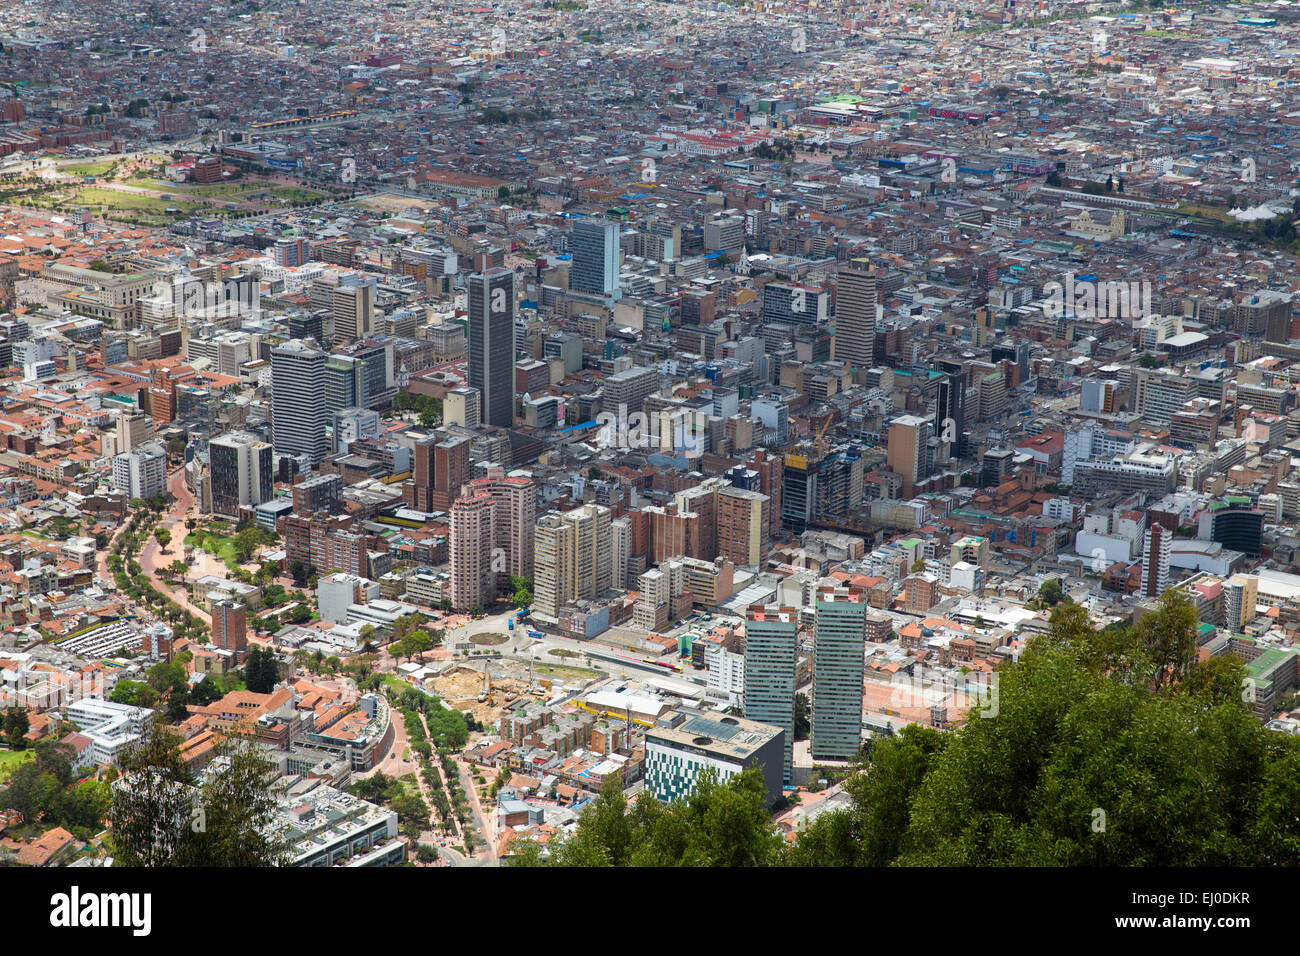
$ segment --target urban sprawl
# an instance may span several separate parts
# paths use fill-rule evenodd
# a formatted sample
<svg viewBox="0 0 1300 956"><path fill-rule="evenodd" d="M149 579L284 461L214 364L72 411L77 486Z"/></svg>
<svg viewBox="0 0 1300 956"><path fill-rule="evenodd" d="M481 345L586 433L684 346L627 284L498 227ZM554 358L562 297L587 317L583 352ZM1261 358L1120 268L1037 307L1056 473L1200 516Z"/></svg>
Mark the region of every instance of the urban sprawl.
<svg viewBox="0 0 1300 956"><path fill-rule="evenodd" d="M0 18L0 800L0 864L107 865L114 855L103 813L130 749L165 727L196 782L219 776L240 740L275 766L278 830L294 865L491 865L571 832L602 788L688 799L706 768L723 782L756 767L775 828L788 837L849 798L842 785L876 742L918 724L950 733L998 708L998 680L1064 603L1082 606L1096 628L1131 625L1179 591L1198 616L1195 656L1244 661L1249 709L1271 732L1300 734L1300 237L1300 3L1253 3L508 0L457 2L11 0ZM53 762L62 753L67 806L55 813L18 783Z"/></svg>

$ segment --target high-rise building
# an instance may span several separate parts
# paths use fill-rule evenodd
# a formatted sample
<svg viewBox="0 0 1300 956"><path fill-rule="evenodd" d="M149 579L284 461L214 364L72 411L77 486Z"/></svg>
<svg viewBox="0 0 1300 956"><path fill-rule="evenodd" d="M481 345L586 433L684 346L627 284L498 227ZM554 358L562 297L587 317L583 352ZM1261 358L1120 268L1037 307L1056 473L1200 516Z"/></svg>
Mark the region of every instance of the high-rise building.
<svg viewBox="0 0 1300 956"><path fill-rule="evenodd" d="M767 804L774 803L782 794L782 755L785 749L784 732L778 727L683 706L662 716L645 734L645 789L661 801L687 799L694 791L700 771L705 768L713 769L720 784L749 768L758 768L764 779Z"/></svg>
<svg viewBox="0 0 1300 956"><path fill-rule="evenodd" d="M241 508L257 506L272 499L274 484L272 446L247 432L229 432L212 439L209 444L211 483L211 510L215 514L236 518L241 517Z"/></svg>
<svg viewBox="0 0 1300 956"><path fill-rule="evenodd" d="M354 285L339 285L331 293L331 309L334 321L334 342L341 343L363 337L371 331L374 321L375 285L369 281Z"/></svg>
<svg viewBox="0 0 1300 956"><path fill-rule="evenodd" d="M902 476L902 494L906 499L913 496L915 486L929 476L932 468L932 450L928 442L934 429L931 422L918 416L904 415L891 422L888 435L887 462L888 468Z"/></svg>
<svg viewBox="0 0 1300 956"><path fill-rule="evenodd" d="M378 438L380 434L380 419L377 412L370 409L354 407L344 407L334 412L333 421L333 440L336 453L348 453L352 443L367 438Z"/></svg>
<svg viewBox="0 0 1300 956"><path fill-rule="evenodd" d="M1258 575L1234 574L1224 584L1224 626L1234 633L1241 633L1245 627L1257 615L1258 587Z"/></svg>
<svg viewBox="0 0 1300 956"><path fill-rule="evenodd" d="M582 219L575 222L569 245L572 256L569 284L572 291L593 295L618 298L620 273L619 224L601 219Z"/></svg>
<svg viewBox="0 0 1300 956"><path fill-rule="evenodd" d="M310 516L322 512L328 516L343 513L343 503L342 494L343 484L341 476L334 474L320 474L295 484L292 489L293 499L293 513L302 516Z"/></svg>
<svg viewBox="0 0 1300 956"><path fill-rule="evenodd" d="M575 553L576 599L593 599L610 588L612 577L612 533L610 527L612 516L610 509L603 506L591 504L569 511L564 517L573 524L575 530L574 543Z"/></svg>
<svg viewBox="0 0 1300 956"><path fill-rule="evenodd" d="M503 566L497 569L498 574L532 579L534 575L534 541L536 521L536 486L531 478L523 476L506 476L501 469L495 468L496 473L469 482L467 488L470 495L487 494L494 502L494 546L504 553Z"/></svg>
<svg viewBox="0 0 1300 956"><path fill-rule="evenodd" d="M116 452L120 454L128 451L147 440L153 433L152 421L150 417L144 414L136 412L119 416L116 422Z"/></svg>
<svg viewBox="0 0 1300 956"><path fill-rule="evenodd" d="M276 453L288 455L307 455L313 463L321 461L329 452L330 442L326 427L329 419L325 398L325 353L294 339L278 346L271 353L272 377L272 417L273 445Z"/></svg>
<svg viewBox="0 0 1300 956"><path fill-rule="evenodd" d="M814 643L812 719L810 752L814 759L854 760L861 747L867 600L862 591L846 588L828 589L817 593Z"/></svg>
<svg viewBox="0 0 1300 956"><path fill-rule="evenodd" d="M1232 550L1253 556L1261 555L1262 549L1264 516L1262 512L1253 508L1249 499L1244 497L1231 497L1212 503L1209 509L1200 516L1200 537L1215 541Z"/></svg>
<svg viewBox="0 0 1300 956"><path fill-rule="evenodd" d="M396 390L389 387L386 373L384 348L371 349L356 349L347 354L329 354L325 364L325 397L327 413L332 416L344 408L357 407L374 409L387 406Z"/></svg>
<svg viewBox="0 0 1300 956"><path fill-rule="evenodd" d="M683 327L708 325L713 322L716 300L716 293L697 288L687 288L681 292L680 307L681 323Z"/></svg>
<svg viewBox="0 0 1300 956"><path fill-rule="evenodd" d="M534 539L534 557L535 565L533 610L536 615L558 619L559 609L571 601L576 590L574 582L574 550L573 546L574 528L558 514L544 514L537 522Z"/></svg>
<svg viewBox="0 0 1300 956"><path fill-rule="evenodd" d="M874 346L877 302L877 277L869 261L864 259L856 259L837 270L836 312L835 323L835 357L855 368L871 368L874 364Z"/></svg>
<svg viewBox="0 0 1300 956"><path fill-rule="evenodd" d="M779 323L797 326L826 326L828 318L829 294L819 287L797 285L785 282L769 282L763 288L762 306L764 324Z"/></svg>
<svg viewBox="0 0 1300 956"><path fill-rule="evenodd" d="M975 409L977 422L991 422L1003 413L1007 405L1006 382L1004 376L999 372L992 372L978 377L975 386Z"/></svg>
<svg viewBox="0 0 1300 956"><path fill-rule="evenodd" d="M148 499L163 494L166 489L166 476L167 454L161 443L155 440L135 446L130 451L114 456L112 470L112 482L115 489L126 494L129 499Z"/></svg>
<svg viewBox="0 0 1300 956"><path fill-rule="evenodd" d="M246 609L244 604L230 601L217 601L212 604L211 628L212 644L219 648L241 654L247 647Z"/></svg>
<svg viewBox="0 0 1300 956"><path fill-rule="evenodd" d="M767 533L769 541L779 536L782 519L780 503L783 497L783 488L782 484L784 464L782 456L771 456L765 449L756 449L747 464L755 474L757 481L756 487L751 487L750 490L757 490L768 496L770 504L768 509L769 521Z"/></svg>
<svg viewBox="0 0 1300 956"><path fill-rule="evenodd" d="M768 536L770 499L759 491L732 487L718 489L716 500L716 553L740 566L757 567L763 563L770 548L770 540Z"/></svg>
<svg viewBox="0 0 1300 956"><path fill-rule="evenodd" d="M613 580L613 539L610 508L589 504L564 513L543 515L537 522L534 541L534 612L548 618L558 618L559 609L577 600L595 598L611 587Z"/></svg>
<svg viewBox="0 0 1300 956"><path fill-rule="evenodd" d="M950 543L949 562L953 565L964 562L987 570L990 561L989 538L980 536L964 535Z"/></svg>
<svg viewBox="0 0 1300 956"><path fill-rule="evenodd" d="M449 547L451 578L451 600L454 610L461 611L487 607L496 597L496 578L493 566L493 548L494 503L490 495L474 495L457 499L451 506Z"/></svg>
<svg viewBox="0 0 1300 956"><path fill-rule="evenodd" d="M443 401L443 422L447 425L460 425L466 427L474 427L481 423L481 398L478 390L467 386L460 386L448 391Z"/></svg>
<svg viewBox="0 0 1300 956"><path fill-rule="evenodd" d="M744 718L782 728L785 732L782 781L788 784L792 778L798 623L798 611L794 608L770 605L751 607L747 615L745 646L744 701L743 712Z"/></svg>
<svg viewBox="0 0 1300 956"><path fill-rule="evenodd" d="M1145 531L1143 541L1140 594L1147 597L1159 597L1169 586L1171 547L1173 534L1161 523L1152 523Z"/></svg>
<svg viewBox="0 0 1300 956"><path fill-rule="evenodd" d="M968 436L966 432L966 390L960 374L949 374L940 381L936 397L935 430L941 442L947 442L949 446L949 454L959 458L968 455Z"/></svg>
<svg viewBox="0 0 1300 956"><path fill-rule="evenodd" d="M364 399L364 380L361 367L351 357L342 355L329 355L326 359L324 370L326 413L332 415L345 407L363 407Z"/></svg>
<svg viewBox="0 0 1300 956"><path fill-rule="evenodd" d="M1168 424L1173 415L1181 411L1187 402L1196 397L1196 382L1190 378L1167 369L1153 369L1133 368L1134 409L1144 421L1154 424Z"/></svg>
<svg viewBox="0 0 1300 956"><path fill-rule="evenodd" d="M513 373L515 357L515 305L514 272L497 267L470 276L468 280L469 384L481 394L481 416L484 424L508 428L514 424L514 406Z"/></svg>
<svg viewBox="0 0 1300 956"><path fill-rule="evenodd" d="M802 532L815 519L821 459L801 453L785 454L781 480L781 521L798 532Z"/></svg>
<svg viewBox="0 0 1300 956"><path fill-rule="evenodd" d="M468 437L456 435L439 441L436 437L429 437L417 443L414 449L413 486L414 497L411 505L418 510L427 512L448 510L470 476L469 456L473 441Z"/></svg>
<svg viewBox="0 0 1300 956"><path fill-rule="evenodd" d="M742 252L745 242L745 221L741 216L722 214L705 220L702 237L705 252L719 251L734 255Z"/></svg>
<svg viewBox="0 0 1300 956"><path fill-rule="evenodd" d="M301 237L293 237L277 240L272 248L275 261L277 265L289 267L297 267L306 263L309 258L309 247L306 239Z"/></svg>
<svg viewBox="0 0 1300 956"><path fill-rule="evenodd" d="M604 378L602 387L604 412L614 415L630 415L643 410L645 400L657 390L660 384L658 373L653 368L631 367Z"/></svg>

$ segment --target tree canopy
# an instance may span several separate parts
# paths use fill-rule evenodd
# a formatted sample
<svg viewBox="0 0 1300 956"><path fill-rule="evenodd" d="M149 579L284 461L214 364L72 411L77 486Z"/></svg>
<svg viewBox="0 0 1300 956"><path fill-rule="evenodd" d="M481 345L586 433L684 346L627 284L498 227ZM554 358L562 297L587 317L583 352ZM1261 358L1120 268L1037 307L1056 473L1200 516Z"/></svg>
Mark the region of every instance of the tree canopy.
<svg viewBox="0 0 1300 956"><path fill-rule="evenodd" d="M265 866L285 863L290 849L271 827L278 807L278 793L270 781L276 774L275 765L250 742L230 739L219 745L214 759L224 762L221 771L195 778L179 753L180 738L156 727L142 740L125 750L120 760L123 780L114 788L109 812L112 850L120 866Z"/></svg>
<svg viewBox="0 0 1300 956"><path fill-rule="evenodd" d="M511 860L512 865L595 866L711 866L729 867L774 865L781 861L784 841L772 825L764 806L765 790L762 775L752 768L720 785L712 768L703 770L690 801L677 800L666 806L644 791L629 808L619 783L613 778L607 781L599 796L583 811L577 832L568 839L551 840L549 858L544 860L539 845L529 844Z"/></svg>

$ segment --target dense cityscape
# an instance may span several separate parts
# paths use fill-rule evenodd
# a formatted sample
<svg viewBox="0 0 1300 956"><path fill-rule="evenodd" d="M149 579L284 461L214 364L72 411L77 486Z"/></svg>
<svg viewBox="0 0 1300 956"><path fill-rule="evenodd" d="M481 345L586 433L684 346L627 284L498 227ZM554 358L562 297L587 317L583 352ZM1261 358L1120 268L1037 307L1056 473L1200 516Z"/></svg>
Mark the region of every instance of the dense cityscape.
<svg viewBox="0 0 1300 956"><path fill-rule="evenodd" d="M461 2L8 0L0 35L0 866L143 866L1168 865L1300 863L1300 279L1300 94L1300 5L1272 3L505 0Z"/></svg>

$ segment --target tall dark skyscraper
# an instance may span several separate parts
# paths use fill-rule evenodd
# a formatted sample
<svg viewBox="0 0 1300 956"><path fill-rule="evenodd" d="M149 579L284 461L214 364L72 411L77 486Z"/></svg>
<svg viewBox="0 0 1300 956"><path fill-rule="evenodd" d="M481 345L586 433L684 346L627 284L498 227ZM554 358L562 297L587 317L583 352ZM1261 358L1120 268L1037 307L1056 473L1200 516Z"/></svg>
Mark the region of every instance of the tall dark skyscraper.
<svg viewBox="0 0 1300 956"><path fill-rule="evenodd" d="M966 413L965 390L961 375L957 374L949 374L939 384L936 403L935 431L942 441L951 433L951 450L958 458L967 455L967 440L965 428L965 417ZM949 418L952 422L951 427L946 423Z"/></svg>
<svg viewBox="0 0 1300 956"><path fill-rule="evenodd" d="M600 296L615 296L619 288L619 232L617 223L599 219L586 219L575 222L569 245L573 257L570 272L570 287L573 291Z"/></svg>
<svg viewBox="0 0 1300 956"><path fill-rule="evenodd" d="M511 270L497 267L470 276L468 280L468 326L469 384L481 392L482 423L507 428L514 424L513 368L515 357L515 302L514 275Z"/></svg>

